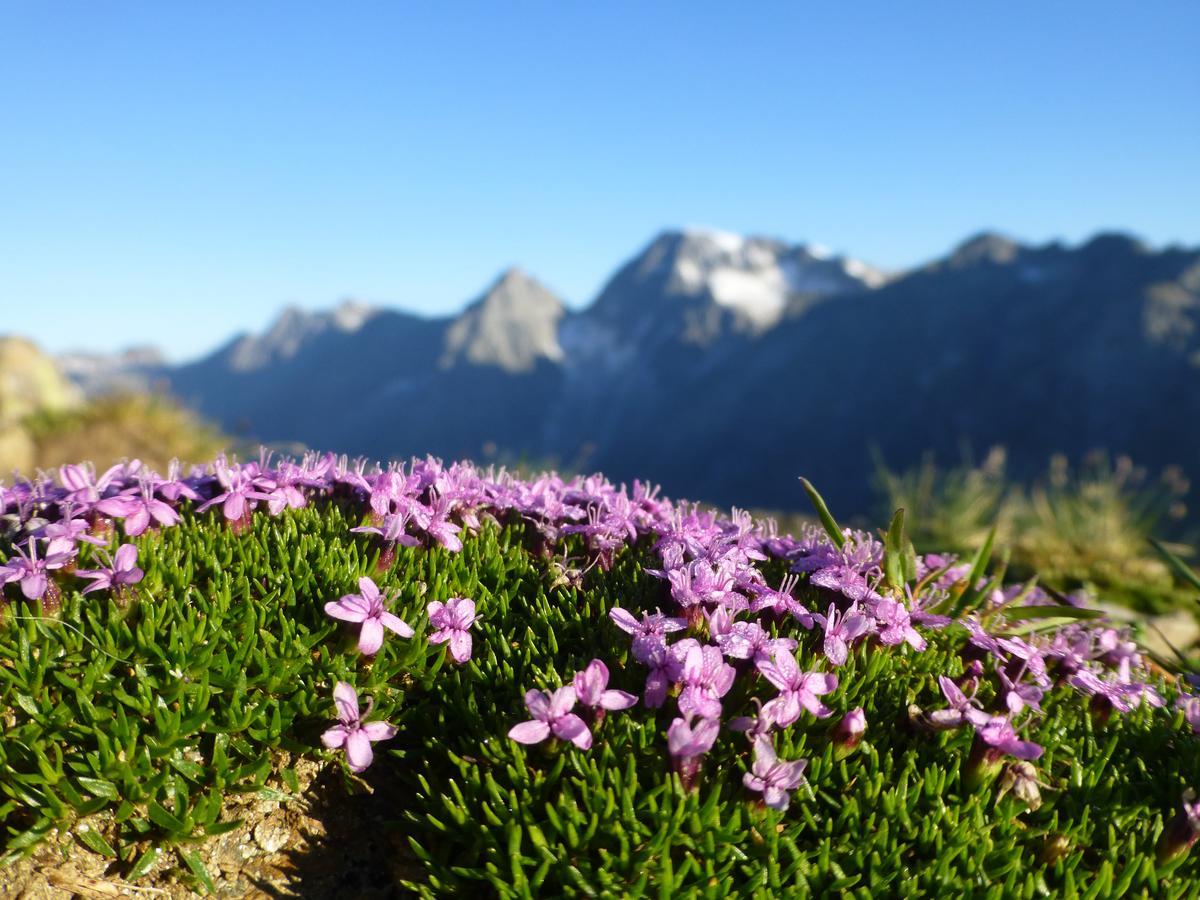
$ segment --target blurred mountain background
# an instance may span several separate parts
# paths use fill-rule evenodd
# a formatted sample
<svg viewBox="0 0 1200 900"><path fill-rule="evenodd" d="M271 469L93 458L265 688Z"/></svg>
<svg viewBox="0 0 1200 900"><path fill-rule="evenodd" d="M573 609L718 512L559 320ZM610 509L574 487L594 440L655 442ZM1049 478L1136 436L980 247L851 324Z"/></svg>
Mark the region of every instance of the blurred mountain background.
<svg viewBox="0 0 1200 900"><path fill-rule="evenodd" d="M1028 246L990 232L968 239L944 257L908 271L887 273L816 247L707 231L668 231L656 237L612 276L592 303L573 312L530 274L512 268L455 316L433 317L349 302L323 313L287 308L262 335L239 334L204 358L182 365L167 365L155 350L143 347L112 357L70 354L57 362L70 381L53 395L56 409L75 397L154 389L166 392L231 436L275 445L313 447L386 459L426 453L485 462L535 459L575 470L598 469L617 480L650 479L673 495L774 508L799 508L804 502L795 478L804 473L846 514L867 513L873 501L871 475L880 460L895 470L911 469L929 456L953 464L1004 446L1009 477L1031 479L1058 453L1076 462L1095 450L1132 458L1153 471L1193 466L1200 429L1200 248L1151 248L1124 234L1101 234L1079 246Z"/></svg>

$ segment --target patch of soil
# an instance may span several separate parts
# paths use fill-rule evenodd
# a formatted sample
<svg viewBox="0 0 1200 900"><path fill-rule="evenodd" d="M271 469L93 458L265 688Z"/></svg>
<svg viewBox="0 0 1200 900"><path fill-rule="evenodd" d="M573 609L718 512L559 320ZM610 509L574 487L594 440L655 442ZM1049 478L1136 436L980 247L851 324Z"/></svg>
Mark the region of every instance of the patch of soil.
<svg viewBox="0 0 1200 900"><path fill-rule="evenodd" d="M293 795L276 775L262 791L228 796L222 821L242 820L234 830L196 842L165 848L152 870L134 883L125 878L133 862L117 861L91 851L80 843L76 833L92 827L111 839L112 820L97 816L74 823L70 828L52 831L30 856L0 870L0 897L15 900L67 900L71 898L189 898L208 891L182 858L181 852L196 852L220 898L360 898L372 900L410 895L397 884L401 878L416 879L421 871L396 825L401 807L398 785L386 775L387 766L373 767L370 781L355 778L348 781L340 765L280 754L273 771L292 768L301 791ZM134 859L149 847L139 847Z"/></svg>

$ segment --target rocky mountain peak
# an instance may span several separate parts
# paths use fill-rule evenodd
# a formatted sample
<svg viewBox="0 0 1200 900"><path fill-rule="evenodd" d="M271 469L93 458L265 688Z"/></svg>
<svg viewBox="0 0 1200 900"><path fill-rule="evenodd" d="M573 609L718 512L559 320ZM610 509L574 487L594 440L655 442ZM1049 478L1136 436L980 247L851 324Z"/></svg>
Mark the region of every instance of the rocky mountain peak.
<svg viewBox="0 0 1200 900"><path fill-rule="evenodd" d="M563 355L558 339L558 325L566 310L560 299L528 274L515 267L504 271L490 287L447 327L440 366L449 368L463 362L476 365L495 366L509 373L530 372L539 360L560 361Z"/></svg>
<svg viewBox="0 0 1200 900"><path fill-rule="evenodd" d="M1021 245L1005 236L995 232L983 231L964 241L953 250L947 262L950 268L961 268L986 263L1001 265L1012 262L1022 250Z"/></svg>

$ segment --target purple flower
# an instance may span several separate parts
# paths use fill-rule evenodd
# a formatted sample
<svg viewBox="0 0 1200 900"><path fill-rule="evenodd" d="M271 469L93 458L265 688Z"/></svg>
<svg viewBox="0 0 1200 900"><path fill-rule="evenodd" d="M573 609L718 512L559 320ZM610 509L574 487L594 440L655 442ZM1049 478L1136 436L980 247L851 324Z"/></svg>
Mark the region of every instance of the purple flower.
<svg viewBox="0 0 1200 900"><path fill-rule="evenodd" d="M578 701L586 706L602 708L608 710L619 710L629 708L637 703L637 697L624 691L606 689L609 679L609 671L601 660L593 659L584 670L577 672L574 678L574 686Z"/></svg>
<svg viewBox="0 0 1200 900"><path fill-rule="evenodd" d="M684 718L674 718L667 732L668 748L675 769L685 789L689 790L694 786L700 771L700 757L711 749L718 735L720 726L718 720L713 718L702 718L693 727L691 714Z"/></svg>
<svg viewBox="0 0 1200 900"><path fill-rule="evenodd" d="M182 466L178 459L172 459L168 465L168 471L167 478L156 481L156 492L168 501L176 504L181 497L194 501L199 500L199 495L190 484L182 479L181 474Z"/></svg>
<svg viewBox="0 0 1200 900"><path fill-rule="evenodd" d="M1189 851L1200 836L1200 802L1194 790L1188 788L1182 796L1181 809L1173 819L1168 822L1157 847L1158 861L1163 864Z"/></svg>
<svg viewBox="0 0 1200 900"><path fill-rule="evenodd" d="M790 801L789 794L804 781L803 773L808 761L804 759L787 762L778 760L770 739L766 737L759 737L754 743L754 760L751 771L744 774L743 781L746 789L763 793L763 801L767 807L781 811L787 809Z"/></svg>
<svg viewBox="0 0 1200 900"><path fill-rule="evenodd" d="M688 715L684 718L675 717L668 729L668 749L672 757L683 760L693 759L708 752L714 744L719 732L719 720L712 718L701 718L693 727L692 716Z"/></svg>
<svg viewBox="0 0 1200 900"><path fill-rule="evenodd" d="M665 633L684 630L688 624L683 620L666 616L657 610L653 613L643 612L641 622L626 610L615 606L609 613L610 619L620 628L633 636L632 650L634 657L643 663L647 663L647 658L655 645L665 644Z"/></svg>
<svg viewBox="0 0 1200 900"><path fill-rule="evenodd" d="M84 542L99 546L103 546L107 543L102 539L90 534L90 525L88 521L72 517L71 505L69 501L64 504L65 508L62 517L59 521L45 525L40 531L38 536L50 542L53 547L59 547L66 546L62 542L69 542L73 544L80 542Z"/></svg>
<svg viewBox="0 0 1200 900"><path fill-rule="evenodd" d="M925 640L912 626L909 611L899 602L889 599L883 599L874 604L873 613L879 624L879 639L882 644L892 646L906 642L918 651L923 651L927 645Z"/></svg>
<svg viewBox="0 0 1200 900"><path fill-rule="evenodd" d="M857 603L852 603L845 613L839 614L835 605L831 603L826 616L814 614L813 618L823 625L825 632L823 648L826 656L833 665L839 666L845 663L848 657L850 643L869 631L871 627L870 619L866 616L859 614Z"/></svg>
<svg viewBox="0 0 1200 900"><path fill-rule="evenodd" d="M344 747L349 767L355 774L364 771L373 761L372 742L390 739L398 732L395 727L383 721L363 722L373 707L373 700L369 699L367 711L360 716L357 693L351 685L345 682L337 682L333 693L339 723L322 733L322 742L327 749L338 749Z"/></svg>
<svg viewBox="0 0 1200 900"><path fill-rule="evenodd" d="M365 655L374 655L382 646L385 628L405 638L411 638L414 634L413 629L399 618L385 609L385 599L372 579L364 576L358 579L361 594L344 595L337 601L325 603L325 612L332 617L344 621L361 624L358 650Z"/></svg>
<svg viewBox="0 0 1200 900"><path fill-rule="evenodd" d="M725 662L718 647L693 645L689 648L684 659L681 676L683 687L679 697L679 709L685 715L693 713L709 718L719 716L722 708L720 700L731 688L736 676L736 670Z"/></svg>
<svg viewBox="0 0 1200 900"><path fill-rule="evenodd" d="M939 729L956 728L967 722L977 727L987 723L992 718L975 704L973 696L967 697L955 682L946 676L939 676L939 684L944 695L950 704L950 708L932 711L927 717L930 724Z"/></svg>
<svg viewBox="0 0 1200 900"><path fill-rule="evenodd" d="M773 638L756 622L736 622L731 624L726 632L716 637L716 643L726 657L759 661L768 661L776 652L789 652L797 648L798 642L791 638Z"/></svg>
<svg viewBox="0 0 1200 900"><path fill-rule="evenodd" d="M1200 734L1200 696L1188 695L1182 695L1179 699L1178 704L1182 708L1186 722L1196 734Z"/></svg>
<svg viewBox="0 0 1200 900"><path fill-rule="evenodd" d="M777 590L764 585L751 585L748 589L754 596L750 608L752 612L758 612L768 608L777 615L787 613L795 617L804 628L811 629L813 625L813 619L811 613L791 595L798 580L798 575L788 575Z"/></svg>
<svg viewBox="0 0 1200 900"><path fill-rule="evenodd" d="M648 647L645 658L640 659L650 670L647 676L643 698L644 705L648 708L659 708L664 704L671 680L669 672L673 663L665 642Z"/></svg>
<svg viewBox="0 0 1200 900"><path fill-rule="evenodd" d="M1011 714L1015 715L1026 707L1041 712L1040 703L1044 692L1038 686L1024 683L1020 680L1023 670L1018 675L1016 680L1010 678L1004 669L1000 668L997 673L1002 686L1005 703Z"/></svg>
<svg viewBox="0 0 1200 900"><path fill-rule="evenodd" d="M52 589L48 577L48 571L61 568L71 560L73 554L65 552L51 552L43 558L38 558L35 538L29 538L23 551L18 545L13 548L17 555L0 567L0 585L19 581L22 593L28 600L41 600Z"/></svg>
<svg viewBox="0 0 1200 900"><path fill-rule="evenodd" d="M65 499L88 511L99 500L112 482L124 474L125 468L122 464L114 465L97 478L93 465L88 463L81 465L64 465L59 468L59 480L66 490Z"/></svg>
<svg viewBox="0 0 1200 900"><path fill-rule="evenodd" d="M274 490L273 482L260 483L255 473L256 467L252 465L240 466L235 464L231 466L223 456L218 458L214 464L215 475L218 483L224 490L197 508L197 512L203 512L218 503L222 504L223 517L230 523L242 523L238 526L242 528L247 521L249 513L260 500L269 500L269 494L262 491L263 487Z"/></svg>
<svg viewBox="0 0 1200 900"><path fill-rule="evenodd" d="M991 747L1022 760L1035 760L1043 754L1043 748L1036 743L1020 740L1010 720L1003 716L993 716L985 723L976 726L976 733L983 742Z"/></svg>
<svg viewBox="0 0 1200 900"><path fill-rule="evenodd" d="M417 547L420 543L418 539L406 533L406 528L410 517L408 513L389 513L383 516L381 527L369 526L363 526L350 529L351 532L360 533L372 533L380 536L385 543L392 544L398 544L409 547Z"/></svg>
<svg viewBox="0 0 1200 900"><path fill-rule="evenodd" d="M427 510L417 512L418 522L429 536L433 538L446 549L454 552L461 551L463 544L458 534L461 530L460 526L454 524L449 521L449 517L452 507L452 503L450 499L444 496L438 496Z"/></svg>
<svg viewBox="0 0 1200 900"><path fill-rule="evenodd" d="M1148 685L1137 682L1124 682L1109 678L1102 678L1095 672L1089 669L1080 669L1068 679L1069 683L1078 690L1093 697L1093 709L1104 718L1114 709L1123 712L1128 712L1138 707L1143 700L1152 706L1163 706L1163 699Z"/></svg>
<svg viewBox="0 0 1200 900"><path fill-rule="evenodd" d="M832 738L835 759L844 759L860 743L867 726L867 721L863 707L858 707L846 714L838 723L833 730Z"/></svg>
<svg viewBox="0 0 1200 900"><path fill-rule="evenodd" d="M85 594L93 591L105 589L120 589L140 582L145 574L136 566L138 551L134 544L124 544L119 547L113 557L109 557L106 551L100 551L108 562L109 566L94 570L80 570L75 573L81 577L91 579L92 583L82 590Z"/></svg>
<svg viewBox="0 0 1200 900"><path fill-rule="evenodd" d="M430 602L427 607L430 625L437 629L428 639L430 643L449 642L450 656L459 664L465 663L470 659L472 651L472 637L469 630L477 619L474 600L464 598L452 598L444 603L437 601Z"/></svg>
<svg viewBox="0 0 1200 900"><path fill-rule="evenodd" d="M770 733L775 725L769 714L764 711L761 702L758 698L751 698L757 709L757 716L741 716L730 719L729 728L734 731L743 732L752 741L759 737Z"/></svg>
<svg viewBox="0 0 1200 900"><path fill-rule="evenodd" d="M525 696L526 706L533 719L514 726L507 733L511 739L523 744L539 743L552 735L560 740L570 741L584 751L592 747L592 736L586 725L579 716L571 712L577 700L576 691L572 685L566 685L554 691L553 695L537 690L529 690Z"/></svg>
<svg viewBox="0 0 1200 900"><path fill-rule="evenodd" d="M144 533L150 526L152 521L165 526L176 525L180 519L178 513L166 503L154 497L154 485L148 478L142 477L135 492L123 494L100 501L94 505L95 510L107 516L124 519L123 526L125 533L128 537L135 537Z"/></svg>
<svg viewBox="0 0 1200 900"><path fill-rule="evenodd" d="M802 673L793 654L789 653L776 653L772 660L756 664L759 670L767 680L780 690L780 694L764 706L763 711L781 727L787 727L799 719L802 706L818 718L831 716L832 711L818 700L818 696L827 694L835 690L838 684L837 676L829 673L815 672Z"/></svg>

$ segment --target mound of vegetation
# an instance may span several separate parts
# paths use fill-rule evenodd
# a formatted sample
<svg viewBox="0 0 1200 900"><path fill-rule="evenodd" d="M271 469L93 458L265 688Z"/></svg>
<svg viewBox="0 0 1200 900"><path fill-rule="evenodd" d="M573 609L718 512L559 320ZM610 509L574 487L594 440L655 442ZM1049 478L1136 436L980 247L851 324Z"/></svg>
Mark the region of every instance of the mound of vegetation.
<svg viewBox="0 0 1200 900"><path fill-rule="evenodd" d="M172 458L205 459L230 446L230 440L217 429L169 397L160 394L124 392L97 396L75 407L40 410L24 419L24 427L32 442L33 470L54 468L75 462L86 456L99 464L106 465L124 458L135 458L150 466L164 471Z"/></svg>
<svg viewBox="0 0 1200 900"><path fill-rule="evenodd" d="M90 859L92 881L211 892L234 890L254 843L289 858L254 885L306 896L786 896L842 892L854 896L1196 896L1200 859L1189 851L1200 830L1200 704L1183 676L1160 667L1078 600L992 575L989 542L968 559L915 554L901 512L879 537L840 528L813 490L822 525L792 537L742 512L724 516L595 477L525 479L427 459L382 469L315 454L302 460L169 468L65 466L55 475L2 488L5 599L0 626L0 819L8 871L42 873ZM321 833L288 833L288 808L323 823ZM233 854L226 838L253 824Z"/></svg>

